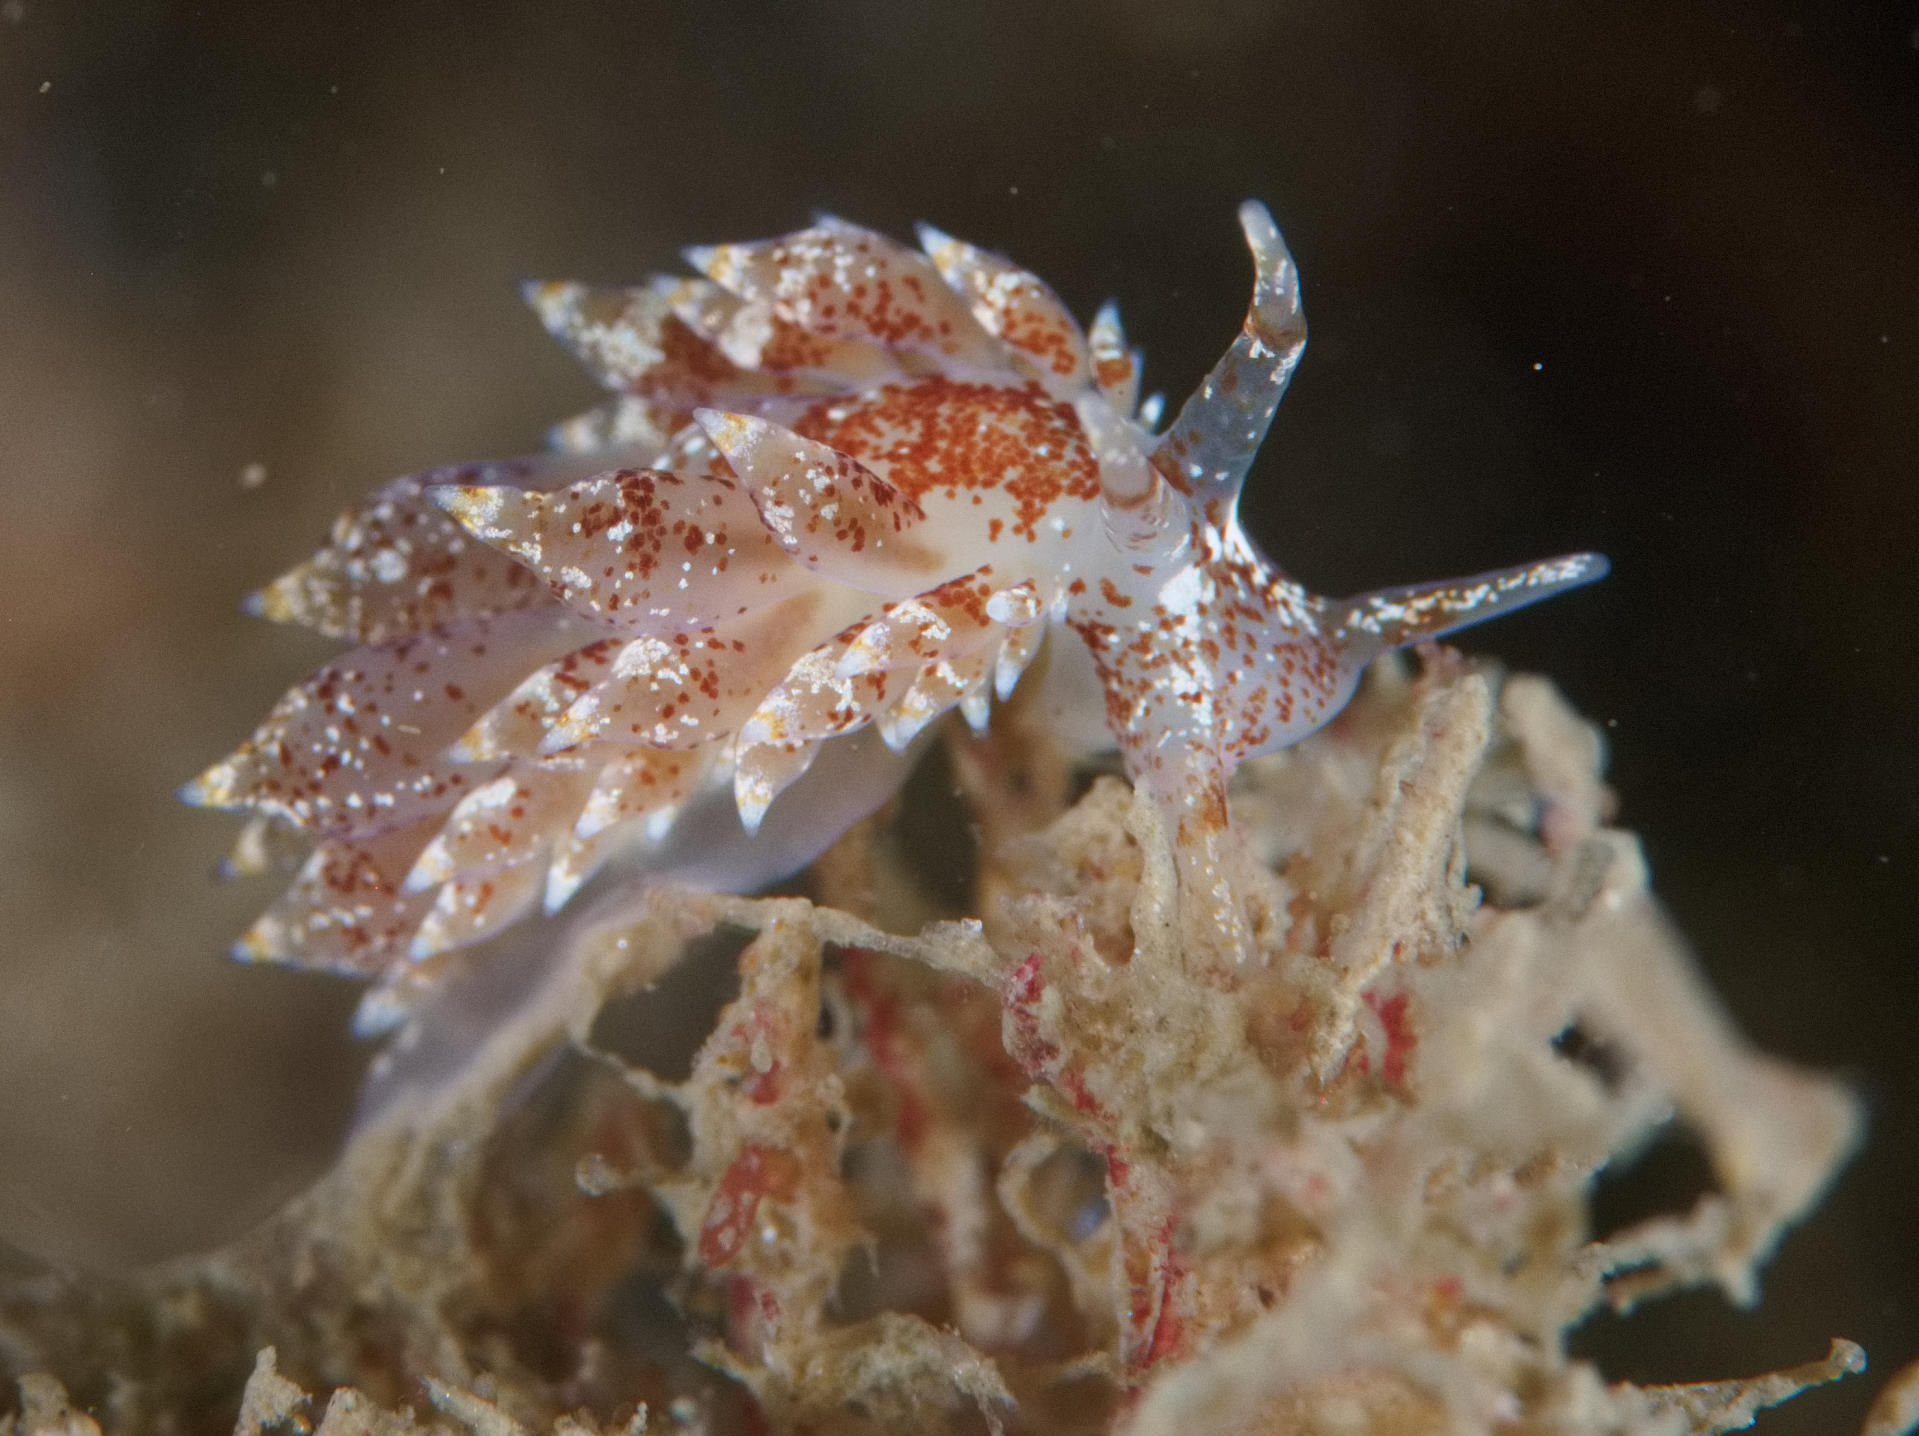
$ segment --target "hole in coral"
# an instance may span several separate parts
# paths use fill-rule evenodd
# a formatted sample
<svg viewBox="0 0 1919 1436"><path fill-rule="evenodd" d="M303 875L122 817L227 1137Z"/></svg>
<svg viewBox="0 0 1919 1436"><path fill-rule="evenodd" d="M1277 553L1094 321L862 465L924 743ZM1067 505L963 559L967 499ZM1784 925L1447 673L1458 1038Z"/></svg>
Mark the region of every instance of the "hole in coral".
<svg viewBox="0 0 1919 1436"><path fill-rule="evenodd" d="M911 1164L893 1136L883 1135L849 1143L841 1158L841 1174L855 1200L859 1223L878 1240L921 1236L925 1230L925 1212L915 1187Z"/></svg>
<svg viewBox="0 0 1919 1436"><path fill-rule="evenodd" d="M702 1269L690 1277L675 1291L675 1301L690 1344L696 1348L703 1343L715 1342L724 1344L727 1332L727 1279Z"/></svg>
<svg viewBox="0 0 1919 1436"><path fill-rule="evenodd" d="M608 1001L595 1019L589 1038L591 1045L670 1083L687 1080L699 1049L714 1028L724 1007L739 993L738 956L754 936L750 930L724 926L689 943L678 963L648 988Z"/></svg>
<svg viewBox="0 0 1919 1436"><path fill-rule="evenodd" d="M693 1139L686 1113L678 1106L666 1100L642 1100L638 1105L636 1124L644 1152L668 1172L678 1172L690 1161L693 1150Z"/></svg>
<svg viewBox="0 0 1919 1436"><path fill-rule="evenodd" d="M685 1324L671 1303L659 1273L649 1270L633 1272L610 1293L603 1321L607 1352L616 1353L622 1362L640 1361L663 1367L679 1365L688 1361L690 1344ZM671 1235L671 1222L663 1217L661 1223Z"/></svg>
<svg viewBox="0 0 1919 1436"><path fill-rule="evenodd" d="M877 1238L871 1246L861 1246L849 1251L839 1273L830 1302L830 1312L835 1320L850 1323L868 1319L886 1311L914 1314L937 1323L951 1318L945 1300L945 1281L939 1254L925 1234Z"/></svg>
<svg viewBox="0 0 1919 1436"><path fill-rule="evenodd" d="M563 1142L568 1127L577 1123L581 1111L604 1102L623 1086L570 1047L557 1047L520 1077L503 1098L490 1136L487 1162L508 1168L500 1174L509 1187L521 1176L526 1158L550 1151Z"/></svg>
<svg viewBox="0 0 1919 1436"><path fill-rule="evenodd" d="M1552 1045L1556 1054L1591 1073L1608 1092L1616 1092L1627 1071L1627 1062L1624 1055L1615 1045L1593 1036L1576 1023L1567 1027L1553 1039Z"/></svg>
<svg viewBox="0 0 1919 1436"><path fill-rule="evenodd" d="M1116 1383L1096 1372L1054 1381L1028 1397L1022 1392L1022 1414L1030 1430L1061 1432L1094 1432L1110 1430L1117 1423L1120 1389Z"/></svg>
<svg viewBox="0 0 1919 1436"><path fill-rule="evenodd" d="M820 1007L816 1022L816 1037L822 1042L831 1043L840 1033L852 1031L854 1026L850 1012L845 1010L846 1000L837 983L823 983ZM828 972L837 969L836 950L830 943L825 950L825 961Z"/></svg>
<svg viewBox="0 0 1919 1436"><path fill-rule="evenodd" d="M566 1048L500 1123L487 1142L483 1169L469 1217L475 1256L486 1270L491 1310L488 1325L521 1365L550 1381L563 1380L578 1369L581 1343L600 1338L604 1327L617 1319L620 1291L638 1275L658 1286L674 1277L680 1256L670 1222L649 1191L619 1187L596 1196L582 1191L574 1176L582 1153L601 1152L615 1169L630 1169L649 1160L656 1103L645 1102L604 1065ZM590 1245L596 1256L582 1265L580 1253Z"/></svg>
<svg viewBox="0 0 1919 1436"><path fill-rule="evenodd" d="M973 816L958 787L949 754L943 745L935 745L915 768L905 785L891 832L902 862L917 882L925 899L948 916L965 915L972 906L979 868L979 840Z"/></svg>
<svg viewBox="0 0 1919 1436"><path fill-rule="evenodd" d="M1656 1216L1687 1213L1702 1196L1718 1190L1707 1150L1693 1129L1675 1120L1664 1125L1643 1151L1620 1166L1603 1168L1594 1182L1589 1210L1594 1237L1604 1239Z"/></svg>
<svg viewBox="0 0 1919 1436"><path fill-rule="evenodd" d="M1106 1191L1106 1162L1095 1154L1078 1146L1064 1145L1034 1167L1027 1187L1031 1214L1061 1243L1077 1244L1093 1237L1105 1222L1109 1212Z"/></svg>
<svg viewBox="0 0 1919 1436"><path fill-rule="evenodd" d="M850 1250L837 1279L831 1306L836 1319L854 1322L888 1310L910 1312L937 1322L947 1320L945 1275L935 1239L914 1189L910 1164L890 1135L851 1144L842 1158L842 1173L854 1197L859 1222L873 1243Z"/></svg>

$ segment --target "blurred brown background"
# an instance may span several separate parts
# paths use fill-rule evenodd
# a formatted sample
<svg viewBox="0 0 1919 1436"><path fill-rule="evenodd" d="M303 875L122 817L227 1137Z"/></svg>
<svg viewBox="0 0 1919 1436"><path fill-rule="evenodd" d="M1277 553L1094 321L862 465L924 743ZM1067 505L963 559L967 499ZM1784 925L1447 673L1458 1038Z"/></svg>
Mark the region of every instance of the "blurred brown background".
<svg viewBox="0 0 1919 1436"><path fill-rule="evenodd" d="M811 4L511 3L182 4L7 0L0 4L0 1214L0 1238L69 1267L118 1266L225 1239L320 1168L346 1122L362 1053L343 1034L353 992L324 978L228 966L218 955L270 893L211 881L233 824L174 804L170 789L226 750L327 645L238 615L238 597L305 553L336 510L382 478L439 461L522 451L592 394L514 298L522 276L636 279L687 243L775 233L823 207L901 234L919 217L1030 264L1084 314L1116 295L1158 386L1181 398L1235 329L1249 280L1231 210L1248 194L1270 202L1301 262L1315 338L1249 492L1250 526L1291 570L1326 592L1460 573L1581 546L1613 555L1606 585L1472 635L1471 646L1553 674L1610 731L1625 820L1645 833L1659 882L1744 1027L1769 1049L1852 1074L1875 1108L1870 1147L1774 1268L1763 1312L1738 1315L1704 1294L1581 1334L1615 1375L1690 1380L1804 1360L1838 1332L1864 1341L1880 1374L1919 1353L1919 1078L1915 1077L1919 918L1919 548L1919 10L1909 5L1529 0L832 0ZM1874 1377L1761 1420L1769 1433L1854 1429Z"/></svg>

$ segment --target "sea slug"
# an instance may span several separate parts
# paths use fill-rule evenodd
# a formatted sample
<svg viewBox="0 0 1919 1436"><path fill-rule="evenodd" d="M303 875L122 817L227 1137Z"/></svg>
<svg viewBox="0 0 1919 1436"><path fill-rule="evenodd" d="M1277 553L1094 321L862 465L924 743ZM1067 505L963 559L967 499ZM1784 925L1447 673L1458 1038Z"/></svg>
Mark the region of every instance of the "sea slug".
<svg viewBox="0 0 1919 1436"><path fill-rule="evenodd" d="M1248 202L1239 214L1257 274L1244 329L1162 434L1111 304L1084 331L1044 282L1001 258L927 228L918 251L831 217L781 239L689 250L698 279L658 278L636 289L536 283L526 293L545 324L615 396L555 430L550 455L434 471L392 482L340 518L320 551L254 597L252 609L358 645L289 691L247 743L183 790L190 802L252 813L244 857L269 824L296 828L314 847L291 887L238 943L238 954L416 984L452 951L490 936L538 906L555 911L610 859L745 890L801 867L898 784L915 738L952 707L980 728L1031 665L1063 738L1112 749L1166 817L1189 909L1231 936L1226 782L1239 762L1304 738L1339 712L1372 658L1600 577L1604 559L1581 553L1462 580L1328 600L1285 578L1240 529L1237 496L1306 342L1296 268L1265 207Z"/></svg>

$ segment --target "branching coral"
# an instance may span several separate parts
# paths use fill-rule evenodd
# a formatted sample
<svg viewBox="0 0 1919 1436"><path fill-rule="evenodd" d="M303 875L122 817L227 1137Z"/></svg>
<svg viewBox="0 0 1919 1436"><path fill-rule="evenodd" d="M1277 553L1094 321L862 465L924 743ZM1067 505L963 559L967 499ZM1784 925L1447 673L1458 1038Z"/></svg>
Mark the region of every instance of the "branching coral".
<svg viewBox="0 0 1919 1436"><path fill-rule="evenodd" d="M16 1282L0 1319L13 1365L59 1372L115 1431L207 1419L206 1392L249 1393L241 1431L286 1430L300 1419L300 1386L332 1391L321 1431L582 1431L1032 1432L1710 1433L1740 1428L1759 1408L1861 1365L1855 1346L1778 1375L1673 1388L1609 1383L1565 1347L1585 1315L1705 1282L1750 1303L1760 1263L1815 1199L1858 1135L1857 1105L1838 1085L1755 1054L1726 1025L1653 897L1635 839L1612 825L1596 735L1539 679L1500 676L1429 648L1417 676L1380 664L1346 715L1302 745L1244 766L1232 797L1246 857L1233 878L1258 954L1233 969L1196 958L1178 920L1178 864L1157 803L1104 776L1068 805L1072 775L1032 705L1010 704L984 739L954 734L950 766L978 823L969 919L938 920L886 815L855 828L812 872L814 898L742 899L654 887L581 924L545 963L481 962L430 1001L414 1048L391 1054L342 1163L320 1186L235 1249L83 1297ZM1677 1119L1709 1150L1717 1188L1692 1207L1592 1240L1586 1210L1593 1179ZM723 963L736 946L738 983L687 1068L619 1038L616 1017L697 962ZM45 1384L28 1389L28 1430L75 1422Z"/></svg>

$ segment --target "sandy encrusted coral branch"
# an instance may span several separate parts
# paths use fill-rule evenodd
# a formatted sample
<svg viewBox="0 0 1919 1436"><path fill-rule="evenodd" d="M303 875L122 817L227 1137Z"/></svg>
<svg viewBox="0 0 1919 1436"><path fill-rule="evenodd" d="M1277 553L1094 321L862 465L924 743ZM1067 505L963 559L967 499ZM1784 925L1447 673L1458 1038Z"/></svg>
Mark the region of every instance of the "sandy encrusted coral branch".
<svg viewBox="0 0 1919 1436"><path fill-rule="evenodd" d="M1432 649L1417 680L1382 664L1346 716L1298 748L1246 766L1233 798L1243 852L1235 887L1257 960L1227 965L1180 929L1175 857L1155 807L1107 777L1066 808L1067 773L1015 706L987 740L960 740L952 766L977 818L976 920L934 922L893 829L859 829L814 874L817 898L737 899L652 889L602 913L539 961L499 962L451 988L378 1079L359 1132L333 1175L247 1242L89 1302L15 1289L0 1312L15 1348L89 1390L117 1381L106 1424L125 1431L182 1408L190 1363L218 1348L235 1388L252 1365L241 1431L291 1429L303 1384L336 1389L319 1430L525 1430L679 1429L835 1432L1397 1432L1714 1433L1862 1363L1856 1347L1772 1376L1662 1388L1612 1384L1565 1352L1564 1334L1590 1312L1707 1281L1750 1303L1759 1267L1857 1140L1858 1108L1840 1086L1751 1052L1726 1023L1652 895L1637 842L1613 826L1597 736L1539 679L1505 680ZM684 1074L609 1037L606 1017L719 934L736 936L738 984ZM1692 1207L1592 1241L1586 1211L1593 1178L1676 1119L1710 1152L1717 1188ZM28 1387L24 1430L82 1430L54 1386Z"/></svg>

